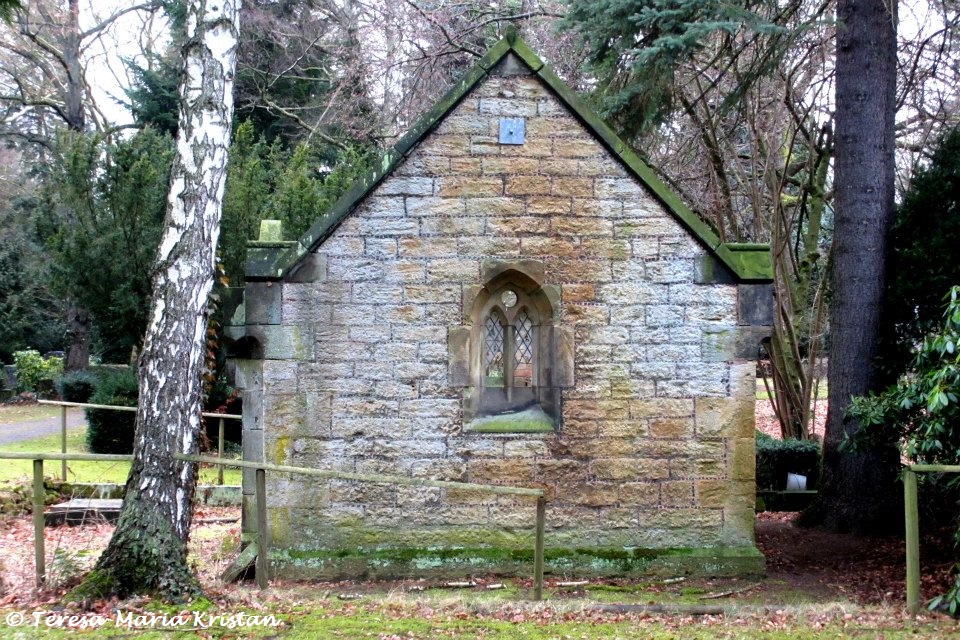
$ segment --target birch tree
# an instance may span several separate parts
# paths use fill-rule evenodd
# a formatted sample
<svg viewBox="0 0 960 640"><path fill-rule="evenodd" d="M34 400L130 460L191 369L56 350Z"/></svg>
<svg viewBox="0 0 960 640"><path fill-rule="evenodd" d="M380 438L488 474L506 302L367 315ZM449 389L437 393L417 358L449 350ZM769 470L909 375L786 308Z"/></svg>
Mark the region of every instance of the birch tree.
<svg viewBox="0 0 960 640"><path fill-rule="evenodd" d="M179 129L165 222L153 278L149 322L139 366L140 405L137 412L133 462L118 524L110 543L77 594L91 596L155 593L176 600L199 593L199 586L187 564L187 549L196 479L196 465L176 460L174 454L196 454L200 424L201 377L204 360L208 297L213 285L233 109L232 96L239 22L239 0L192 0L187 6L187 36L183 48L184 69L181 75Z"/></svg>

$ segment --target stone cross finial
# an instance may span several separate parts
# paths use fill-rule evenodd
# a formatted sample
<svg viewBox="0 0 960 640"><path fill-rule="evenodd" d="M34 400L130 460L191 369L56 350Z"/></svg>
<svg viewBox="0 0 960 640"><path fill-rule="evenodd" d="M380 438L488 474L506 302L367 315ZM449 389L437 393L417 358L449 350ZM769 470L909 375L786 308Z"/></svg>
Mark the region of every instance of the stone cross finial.
<svg viewBox="0 0 960 640"><path fill-rule="evenodd" d="M282 225L282 220L262 220L260 224L259 239L260 242L280 242L283 240Z"/></svg>

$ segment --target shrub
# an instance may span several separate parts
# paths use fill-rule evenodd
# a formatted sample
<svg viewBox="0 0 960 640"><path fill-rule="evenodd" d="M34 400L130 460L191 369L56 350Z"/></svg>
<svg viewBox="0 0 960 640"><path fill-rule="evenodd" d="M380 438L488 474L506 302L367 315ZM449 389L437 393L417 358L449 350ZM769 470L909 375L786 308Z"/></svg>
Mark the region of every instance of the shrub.
<svg viewBox="0 0 960 640"><path fill-rule="evenodd" d="M816 441L790 439L778 440L757 431L756 444L756 481L758 489L777 490L785 490L788 472L807 476L807 489L814 488L819 478L821 461L820 446Z"/></svg>
<svg viewBox="0 0 960 640"><path fill-rule="evenodd" d="M135 412L93 409L86 409L88 427L86 437L87 446L90 452L101 454L132 454L134 436ZM127 406L137 406L138 384L135 369L126 369L105 373L96 380L94 393L89 397L89 402L95 404Z"/></svg>
<svg viewBox="0 0 960 640"><path fill-rule="evenodd" d="M90 371L79 370L69 372L63 375L57 380L56 385L60 398L65 401L71 402L86 403L90 398L95 390L97 380L97 376Z"/></svg>
<svg viewBox="0 0 960 640"><path fill-rule="evenodd" d="M940 327L927 333L921 343L915 346L912 361L896 383L881 393L853 399L847 412L864 426L852 446L894 440L900 443L902 452L909 458L922 463L954 465L960 463L960 285L951 288L945 298L946 304Z"/></svg>
<svg viewBox="0 0 960 640"><path fill-rule="evenodd" d="M63 359L55 356L44 358L35 350L16 351L13 355L16 371L18 388L22 391L35 391L42 381L52 381L63 369Z"/></svg>

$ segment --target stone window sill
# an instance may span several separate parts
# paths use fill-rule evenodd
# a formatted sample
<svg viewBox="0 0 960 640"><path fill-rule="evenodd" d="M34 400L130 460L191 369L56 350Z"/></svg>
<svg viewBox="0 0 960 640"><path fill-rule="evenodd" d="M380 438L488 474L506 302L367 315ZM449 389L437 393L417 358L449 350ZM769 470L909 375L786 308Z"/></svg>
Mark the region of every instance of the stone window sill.
<svg viewBox="0 0 960 640"><path fill-rule="evenodd" d="M551 433L556 429L553 419L538 407L517 412L481 417L466 424L464 428L466 432L475 433L501 434L518 433Z"/></svg>

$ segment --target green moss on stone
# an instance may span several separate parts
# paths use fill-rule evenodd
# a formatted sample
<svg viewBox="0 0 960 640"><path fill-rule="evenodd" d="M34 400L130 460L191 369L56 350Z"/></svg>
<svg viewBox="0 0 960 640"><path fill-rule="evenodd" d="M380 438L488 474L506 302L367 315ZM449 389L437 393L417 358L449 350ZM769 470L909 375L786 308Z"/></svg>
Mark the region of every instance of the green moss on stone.
<svg viewBox="0 0 960 640"><path fill-rule="evenodd" d="M271 550L270 557L280 576L306 578L367 577L390 578L409 576L454 576L475 573L486 573L504 575L524 575L532 570L533 553L531 548L485 547L433 547L325 549L301 549ZM546 574L593 576L757 575L763 573L763 556L753 547L696 549L600 548L547 548L544 553Z"/></svg>
<svg viewBox="0 0 960 640"><path fill-rule="evenodd" d="M553 431L555 426L552 418L539 408L533 408L523 411L478 418L465 425L465 431L481 433L549 433Z"/></svg>
<svg viewBox="0 0 960 640"><path fill-rule="evenodd" d="M282 221L280 220L265 219L260 221L259 242L279 242L283 241L283 232Z"/></svg>
<svg viewBox="0 0 960 640"><path fill-rule="evenodd" d="M280 278L280 273L278 265L292 264L303 254L299 250L300 246L298 242L290 241L288 242L265 243L253 242L248 243L245 272L249 279L258 280L262 279L266 280Z"/></svg>
<svg viewBox="0 0 960 640"><path fill-rule="evenodd" d="M509 39L505 37L500 40L490 47L477 62L474 66L488 71L492 69L511 51L512 47Z"/></svg>
<svg viewBox="0 0 960 640"><path fill-rule="evenodd" d="M534 72L539 71L545 64L528 45L515 33L511 38L511 34L507 33L505 39L510 43L512 52L520 58Z"/></svg>
<svg viewBox="0 0 960 640"><path fill-rule="evenodd" d="M282 436L277 438L274 445L273 458L276 464L284 464L287 459L287 451L289 447L290 440L290 436Z"/></svg>
<svg viewBox="0 0 960 640"><path fill-rule="evenodd" d="M769 245L746 243L725 243L718 248L718 255L728 263L732 263L732 268L741 280L766 282L772 280L772 260Z"/></svg>

